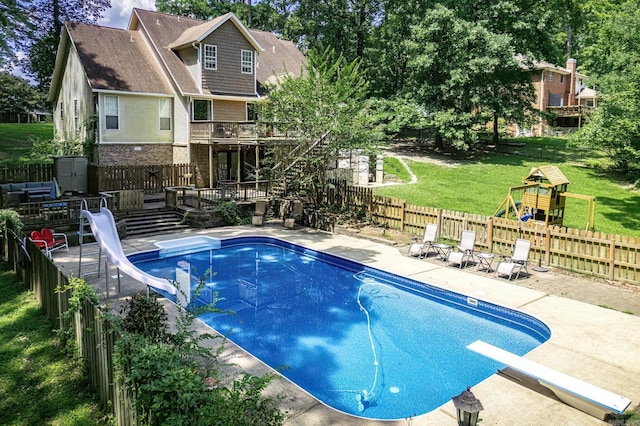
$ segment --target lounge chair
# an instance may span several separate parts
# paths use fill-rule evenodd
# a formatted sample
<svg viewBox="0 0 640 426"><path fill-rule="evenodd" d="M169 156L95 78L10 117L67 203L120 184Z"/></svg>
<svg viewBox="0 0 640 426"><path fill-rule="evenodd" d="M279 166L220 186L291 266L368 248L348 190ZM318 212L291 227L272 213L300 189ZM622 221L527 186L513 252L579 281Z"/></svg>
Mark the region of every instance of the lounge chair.
<svg viewBox="0 0 640 426"><path fill-rule="evenodd" d="M457 250L449 252L447 259L447 265L454 264L458 264L461 269L464 263L465 268L469 261L474 261L474 252L476 235L474 231L462 231L459 245L457 246Z"/></svg>
<svg viewBox="0 0 640 426"><path fill-rule="evenodd" d="M515 272L515 278L518 279L523 269L528 277L529 273L527 267L528 263L528 259L531 246L531 241L519 238L515 240L512 256L503 258L496 268L496 276L506 275L510 281Z"/></svg>
<svg viewBox="0 0 640 426"><path fill-rule="evenodd" d="M436 241L438 228L437 224L427 224L423 236L422 241L420 241L418 237L415 237L409 247L408 255L412 256L421 257L427 257L430 250L436 251L433 245Z"/></svg>

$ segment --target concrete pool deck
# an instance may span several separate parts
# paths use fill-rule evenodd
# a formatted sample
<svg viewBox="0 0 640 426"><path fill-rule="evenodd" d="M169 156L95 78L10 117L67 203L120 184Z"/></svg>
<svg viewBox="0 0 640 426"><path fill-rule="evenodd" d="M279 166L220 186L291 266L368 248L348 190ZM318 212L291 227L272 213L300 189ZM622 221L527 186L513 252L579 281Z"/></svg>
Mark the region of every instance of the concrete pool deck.
<svg viewBox="0 0 640 426"><path fill-rule="evenodd" d="M179 234L163 234L159 236L122 240L123 249L127 254L155 249L154 242L196 235L206 235L218 238L247 235L261 235L277 237L291 242L352 259L374 267L528 313L545 322L553 330L551 339L528 354L526 358L630 399L632 408L640 403L640 346L636 343L640 332L640 317L561 297L516 285L503 278L496 279L494 274L476 273L473 266L460 269L432 259L422 260L405 256L405 248L400 248L365 239L327 233L304 228L289 230L277 224L261 227L230 227L187 231ZM485 408L480 414L481 425L601 425L606 423L561 402L548 391L527 378L509 377L503 374L495 374L471 389ZM286 425L456 425L455 409L451 401L429 413L399 421L373 421L345 415L325 406L288 381L279 379L270 386L272 393L286 395L282 405L289 415ZM246 371L259 375L272 370L228 341L221 356L224 361L236 364ZM146 287L126 277L121 278L121 288L118 292L114 268L109 269L109 302L115 309L125 299ZM53 260L66 275L77 276L79 247L72 247L68 253L60 252L54 253ZM106 280L103 270L101 277L86 277L100 292L104 301ZM638 293L630 293L630 297L638 297ZM203 330L205 326L198 322L197 326Z"/></svg>

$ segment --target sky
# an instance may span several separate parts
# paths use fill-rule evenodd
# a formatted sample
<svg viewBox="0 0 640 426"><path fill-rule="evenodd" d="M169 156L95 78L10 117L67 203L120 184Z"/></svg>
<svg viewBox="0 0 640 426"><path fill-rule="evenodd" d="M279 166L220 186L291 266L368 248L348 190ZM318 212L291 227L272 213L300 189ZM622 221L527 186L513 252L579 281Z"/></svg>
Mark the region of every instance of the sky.
<svg viewBox="0 0 640 426"><path fill-rule="evenodd" d="M98 21L98 25L123 29L127 27L132 9L135 7L148 10L155 10L155 0L111 0L112 7L104 12L104 17Z"/></svg>

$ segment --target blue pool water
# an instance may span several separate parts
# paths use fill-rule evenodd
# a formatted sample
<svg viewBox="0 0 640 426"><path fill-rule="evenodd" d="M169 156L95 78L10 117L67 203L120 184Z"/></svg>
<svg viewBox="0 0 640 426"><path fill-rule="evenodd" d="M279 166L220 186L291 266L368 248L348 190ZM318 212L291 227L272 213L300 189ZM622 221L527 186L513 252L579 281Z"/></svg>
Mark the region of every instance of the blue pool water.
<svg viewBox="0 0 640 426"><path fill-rule="evenodd" d="M242 237L222 240L219 248L166 257L158 251L134 254L129 258L141 269L158 277L176 279L176 272L191 275L193 289L209 270L204 291L194 301L199 304L210 303L215 291L224 299L215 307L235 311L235 315L207 313L199 318L275 369L326 405L355 416L378 419L403 419L432 411L452 398L496 372L498 364L466 349L467 345L479 339L522 356L550 338L550 331L544 323L526 314L392 274L339 257L268 237Z"/></svg>

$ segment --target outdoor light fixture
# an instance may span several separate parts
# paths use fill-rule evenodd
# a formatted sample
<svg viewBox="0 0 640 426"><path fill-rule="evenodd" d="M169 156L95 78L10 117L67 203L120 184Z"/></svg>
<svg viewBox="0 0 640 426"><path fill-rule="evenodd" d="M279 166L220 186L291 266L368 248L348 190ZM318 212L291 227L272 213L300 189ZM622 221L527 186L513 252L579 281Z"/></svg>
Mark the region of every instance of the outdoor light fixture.
<svg viewBox="0 0 640 426"><path fill-rule="evenodd" d="M452 398L452 400L456 409L458 425L461 426L475 426L477 422L479 412L483 410L483 407L480 401L475 396L471 391L469 386L468 388L459 395Z"/></svg>

